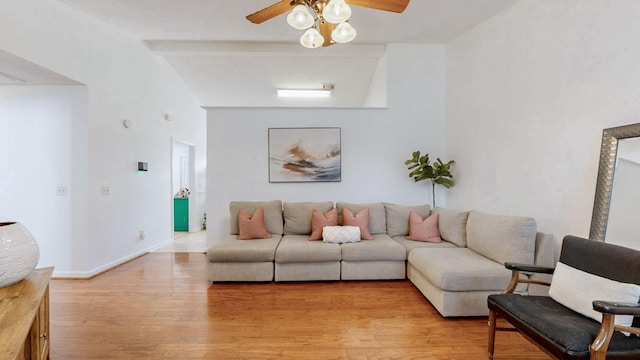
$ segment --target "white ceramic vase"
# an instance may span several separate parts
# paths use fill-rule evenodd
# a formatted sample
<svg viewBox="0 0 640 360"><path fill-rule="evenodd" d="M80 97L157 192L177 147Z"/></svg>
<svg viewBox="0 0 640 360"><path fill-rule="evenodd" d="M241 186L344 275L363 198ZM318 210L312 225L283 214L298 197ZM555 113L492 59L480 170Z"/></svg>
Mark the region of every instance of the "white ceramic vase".
<svg viewBox="0 0 640 360"><path fill-rule="evenodd" d="M16 283L28 276L36 268L39 258L39 251L37 243L30 232L18 222L0 222L0 288L8 286Z"/></svg>

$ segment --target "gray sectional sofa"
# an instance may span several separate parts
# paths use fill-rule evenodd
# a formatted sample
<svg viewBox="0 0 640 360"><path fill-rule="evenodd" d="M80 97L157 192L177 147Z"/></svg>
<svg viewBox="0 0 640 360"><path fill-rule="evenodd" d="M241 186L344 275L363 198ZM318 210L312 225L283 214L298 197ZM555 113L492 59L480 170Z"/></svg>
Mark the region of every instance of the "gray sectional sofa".
<svg viewBox="0 0 640 360"><path fill-rule="evenodd" d="M311 229L311 214L314 208L324 213L334 208L333 202L282 202L277 200L265 202L230 202L230 234L213 242L208 251L208 279L213 282L254 281L278 281L376 280L409 279L443 316L486 316L488 312L486 302L487 295L501 292L509 282L512 273L503 266L505 261L532 263L549 266L555 262L555 248L551 235L537 233L533 218L495 215L474 211L461 212L442 208L431 209L428 205L410 206L387 203L352 204L339 202L335 204L339 215L345 207L355 214L365 208L369 208L369 230L374 239L340 244L309 240ZM424 218L432 212L438 212L438 229L443 241L438 243L408 240L409 214L413 210ZM268 239L238 240L238 212L242 209L251 214L258 208L263 208L266 228L272 236ZM516 290L523 293L530 291L526 285Z"/></svg>

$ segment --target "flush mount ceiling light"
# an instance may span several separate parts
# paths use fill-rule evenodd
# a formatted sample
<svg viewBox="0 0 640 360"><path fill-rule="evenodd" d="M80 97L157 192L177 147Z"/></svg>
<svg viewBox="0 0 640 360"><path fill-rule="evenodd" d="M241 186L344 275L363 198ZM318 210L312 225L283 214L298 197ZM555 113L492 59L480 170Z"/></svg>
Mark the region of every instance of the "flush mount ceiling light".
<svg viewBox="0 0 640 360"><path fill-rule="evenodd" d="M321 88L317 89L277 89L278 97L295 98L327 98L331 96L331 92L335 86L333 83L323 83Z"/></svg>
<svg viewBox="0 0 640 360"><path fill-rule="evenodd" d="M327 98L331 96L331 89L277 89L278 97L293 98Z"/></svg>
<svg viewBox="0 0 640 360"><path fill-rule="evenodd" d="M357 32L348 22L352 13L350 5L399 13L403 12L410 0L282 0L268 7L248 16L247 19L253 23L258 24L291 10L287 18L287 23L294 28L300 30L305 30L300 39L300 44L308 48L314 48L331 45L335 43L347 43L356 38Z"/></svg>

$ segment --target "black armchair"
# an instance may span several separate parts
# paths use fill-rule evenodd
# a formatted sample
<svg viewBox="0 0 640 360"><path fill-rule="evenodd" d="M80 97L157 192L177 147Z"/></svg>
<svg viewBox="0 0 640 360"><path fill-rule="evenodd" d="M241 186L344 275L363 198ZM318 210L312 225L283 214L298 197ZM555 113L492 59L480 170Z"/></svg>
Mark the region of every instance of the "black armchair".
<svg viewBox="0 0 640 360"><path fill-rule="evenodd" d="M637 298L635 303L621 303L591 299L593 310L602 313L601 323L567 307L548 296L525 296L512 293L520 282L543 284L543 282L519 279L519 272L554 274L554 269L524 264L506 263L505 267L512 270L512 280L503 294L492 295L488 297L489 316L489 329L488 352L489 359L493 359L496 330L518 331L529 340L556 359L640 359L640 306ZM572 236L566 236L563 241L560 262L578 270L617 282L640 285L640 251ZM634 316L631 326L615 325L615 318L620 315L630 315ZM513 327L500 327L496 325L497 318L503 318ZM621 332L626 332L631 335L627 336Z"/></svg>

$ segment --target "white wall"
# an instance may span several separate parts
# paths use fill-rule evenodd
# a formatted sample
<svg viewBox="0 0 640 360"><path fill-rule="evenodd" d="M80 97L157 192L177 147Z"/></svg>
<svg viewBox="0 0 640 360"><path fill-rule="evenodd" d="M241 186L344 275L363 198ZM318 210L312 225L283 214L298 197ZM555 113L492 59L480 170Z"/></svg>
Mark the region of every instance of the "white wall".
<svg viewBox="0 0 640 360"><path fill-rule="evenodd" d="M206 152L205 111L200 108L197 100L164 59L151 54L142 42L127 37L119 31L54 1L40 0L26 0L18 1L0 0L0 5L9 11L0 11L0 49L87 85L87 133L74 132L75 141L86 143L87 176L84 194L73 192L86 202L88 213L71 220L74 247L81 243L88 248L83 265L66 261L73 250L63 247L56 247L51 257L57 259L55 276L89 276L162 244L172 239L171 137L175 136L196 145L196 174L202 174ZM139 176L136 165L138 161L148 161L149 171ZM132 119L134 126L127 130L121 125L124 118ZM101 196L101 186L110 186L110 196ZM141 241L138 237L140 229L146 232L146 239ZM164 113L173 115L173 122L164 121ZM52 243L64 244L64 240L58 237Z"/></svg>
<svg viewBox="0 0 640 360"><path fill-rule="evenodd" d="M234 200L333 201L363 202L384 201L408 204L422 204L430 201L426 184L416 184L409 178L404 162L416 148L435 154L443 154L444 74L443 46L431 45L391 45L387 48L388 74L388 109L293 109L271 108L208 108L208 160L207 193L208 242L212 241L229 232L228 202ZM342 181L338 183L268 183L268 143L267 132L269 127L340 127L342 136Z"/></svg>
<svg viewBox="0 0 640 360"><path fill-rule="evenodd" d="M87 188L87 88L82 86L6 86L0 88L0 190L2 197L0 204L0 221L16 221L22 223L33 235L39 245L40 253L39 267L57 266L60 271L69 271L87 266L87 213L88 209L86 196ZM58 197L56 189L60 186L66 188L66 195Z"/></svg>
<svg viewBox="0 0 640 360"><path fill-rule="evenodd" d="M558 240L568 233L588 237L593 203L602 130L609 127L638 122L640 111L640 46L640 2L633 0L602 1L598 0L523 0L502 13L446 44L446 134L447 156L456 160L458 173L456 186L450 192L449 203L450 207L535 217L540 231L554 234Z"/></svg>
<svg viewBox="0 0 640 360"><path fill-rule="evenodd" d="M376 68L371 79L364 103L363 102L363 107L367 108L370 107L387 107L387 75L388 63L386 54L378 60Z"/></svg>

